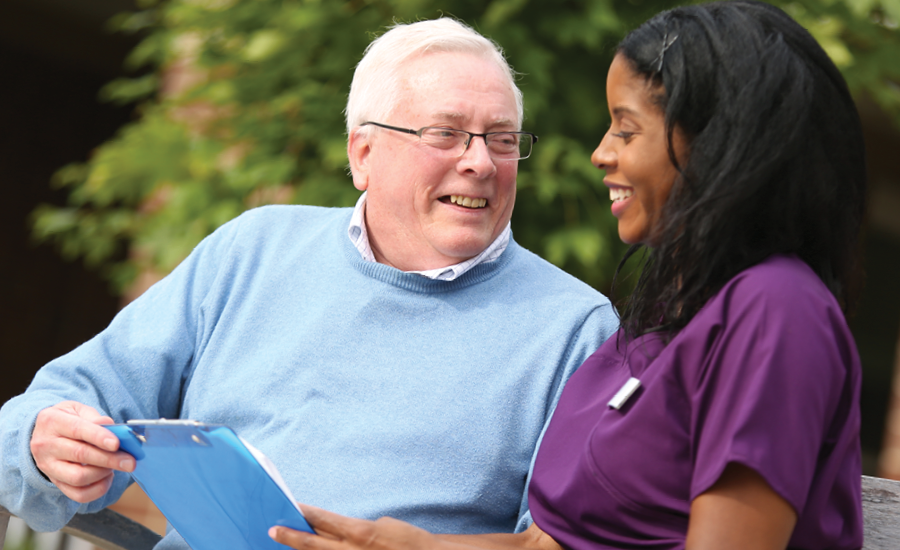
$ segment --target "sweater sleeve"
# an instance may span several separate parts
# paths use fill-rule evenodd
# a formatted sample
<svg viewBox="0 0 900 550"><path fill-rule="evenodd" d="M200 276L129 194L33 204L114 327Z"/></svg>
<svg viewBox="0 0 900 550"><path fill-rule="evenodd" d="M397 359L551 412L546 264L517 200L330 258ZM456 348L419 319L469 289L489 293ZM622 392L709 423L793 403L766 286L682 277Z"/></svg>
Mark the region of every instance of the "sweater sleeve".
<svg viewBox="0 0 900 550"><path fill-rule="evenodd" d="M537 454L540 444L563 390L565 384L575 371L589 357L609 338L616 333L619 327L618 317L611 303L605 299L603 303L590 311L581 326L573 328L571 339L567 354L561 361L559 371L559 380L554 389L542 430L534 450L526 480L525 489L521 502L519 516L515 531L520 532L528 528L533 521L528 507L528 487L530 483Z"/></svg>
<svg viewBox="0 0 900 550"><path fill-rule="evenodd" d="M109 492L95 502L80 504L67 498L37 470L30 449L30 440L38 412L63 401L72 400L88 405L120 422L136 418L179 417L182 393L210 322L204 310L204 302L216 279L223 276L222 267L240 222L236 220L223 226L205 240L170 274L121 311L104 331L69 353L52 361L40 369L25 392L5 403L0 411L0 503L37 531L52 531L63 527L76 512L95 512L116 501L131 481L128 474L117 472Z"/></svg>

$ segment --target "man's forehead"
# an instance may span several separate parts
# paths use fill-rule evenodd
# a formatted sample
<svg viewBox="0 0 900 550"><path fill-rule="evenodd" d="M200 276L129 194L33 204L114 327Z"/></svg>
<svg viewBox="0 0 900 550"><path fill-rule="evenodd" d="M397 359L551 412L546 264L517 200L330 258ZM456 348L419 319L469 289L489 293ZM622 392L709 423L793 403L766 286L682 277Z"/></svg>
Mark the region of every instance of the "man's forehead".
<svg viewBox="0 0 900 550"><path fill-rule="evenodd" d="M515 93L502 70L492 60L467 52L432 52L407 60L400 74L400 91L402 99L397 106L399 112L415 113L416 118L425 117L424 124L444 123L458 127L477 116L481 122L493 126L515 126L517 117ZM473 102L481 106L477 113L471 109ZM499 101L497 94L498 89L503 90Z"/></svg>
<svg viewBox="0 0 900 550"><path fill-rule="evenodd" d="M484 83L491 81L499 83L504 86L510 85L502 68L490 59L472 52L450 52L438 51L417 55L407 59L401 66L399 76L401 88L411 91L440 88L446 80L459 75L459 64L464 67L463 71L468 71L473 87L478 88Z"/></svg>

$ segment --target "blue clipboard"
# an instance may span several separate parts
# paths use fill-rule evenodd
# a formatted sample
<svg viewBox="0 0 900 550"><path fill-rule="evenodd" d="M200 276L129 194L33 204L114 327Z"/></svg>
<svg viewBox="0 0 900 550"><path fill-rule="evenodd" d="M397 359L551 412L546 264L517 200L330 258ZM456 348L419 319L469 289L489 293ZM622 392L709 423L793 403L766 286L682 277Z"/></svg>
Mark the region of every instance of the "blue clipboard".
<svg viewBox="0 0 900 550"><path fill-rule="evenodd" d="M127 423L107 426L120 440L120 448L136 458L136 467L132 475L134 479L193 550L221 550L225 548L239 550L284 550L284 546L268 537L268 529L275 525L283 525L298 530L314 533L271 463L258 451L241 439L227 426L206 424L185 420L134 420Z"/></svg>

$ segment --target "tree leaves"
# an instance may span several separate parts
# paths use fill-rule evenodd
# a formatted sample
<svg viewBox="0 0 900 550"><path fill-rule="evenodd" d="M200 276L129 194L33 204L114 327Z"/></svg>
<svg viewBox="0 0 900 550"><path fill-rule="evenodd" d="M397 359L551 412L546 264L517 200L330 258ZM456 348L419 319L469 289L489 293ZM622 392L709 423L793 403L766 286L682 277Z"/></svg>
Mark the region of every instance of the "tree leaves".
<svg viewBox="0 0 900 550"><path fill-rule="evenodd" d="M618 238L600 172L590 164L590 154L606 131L605 77L615 46L629 29L674 3L658 0L450 0L439 3L429 0L142 0L140 10L112 20L122 32L150 31L128 59L130 68L151 67L151 73L112 82L102 92L103 99L123 103L140 101L139 118L97 149L90 161L60 169L54 182L71 190L67 208L41 207L34 212L34 237L57 243L64 255L96 265L120 291L139 271L168 272L209 232L244 210L265 204L286 202L351 206L358 195L348 176L343 111L353 70L368 43L396 20L407 22L444 15L458 17L503 46L525 95L525 128L541 136L532 157L520 163L518 196L512 222L518 242L605 292L624 247ZM900 126L900 33L900 0L794 0L780 4L816 36L843 71L855 94L868 93Z"/></svg>

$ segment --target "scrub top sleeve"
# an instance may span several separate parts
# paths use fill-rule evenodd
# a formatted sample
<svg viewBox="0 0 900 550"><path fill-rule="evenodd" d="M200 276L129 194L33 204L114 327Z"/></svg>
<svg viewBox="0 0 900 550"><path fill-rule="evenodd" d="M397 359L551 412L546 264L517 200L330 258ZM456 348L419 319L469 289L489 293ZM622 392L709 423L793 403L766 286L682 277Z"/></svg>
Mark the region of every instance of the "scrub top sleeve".
<svg viewBox="0 0 900 550"><path fill-rule="evenodd" d="M806 278L767 277L767 273L754 273L732 281L698 315L716 319L718 332L710 342L706 323L700 323L696 339L705 339L710 348L693 384L691 428L694 471L691 486L691 500L711 487L731 461L756 470L801 515L815 473L820 452L848 376L846 340L849 336L837 303L823 286L810 285Z"/></svg>

